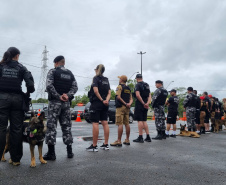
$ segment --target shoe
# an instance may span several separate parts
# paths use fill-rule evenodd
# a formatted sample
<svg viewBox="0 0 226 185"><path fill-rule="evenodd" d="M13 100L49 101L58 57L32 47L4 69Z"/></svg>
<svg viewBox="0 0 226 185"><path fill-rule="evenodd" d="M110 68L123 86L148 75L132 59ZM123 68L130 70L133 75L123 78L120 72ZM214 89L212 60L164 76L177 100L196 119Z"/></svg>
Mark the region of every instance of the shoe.
<svg viewBox="0 0 226 185"><path fill-rule="evenodd" d="M72 151L72 145L67 145L67 157L69 158L73 158L74 154Z"/></svg>
<svg viewBox="0 0 226 185"><path fill-rule="evenodd" d="M149 137L148 135L144 141L148 142L152 142L151 141L150 135Z"/></svg>
<svg viewBox="0 0 226 185"><path fill-rule="evenodd" d="M98 149L96 145L94 148L93 143L90 147L86 148L87 151L94 152L98 152Z"/></svg>
<svg viewBox="0 0 226 185"><path fill-rule="evenodd" d="M122 145L122 143L117 140L118 141L114 141L116 142L109 144L112 146L116 146L121 147Z"/></svg>
<svg viewBox="0 0 226 185"><path fill-rule="evenodd" d="M161 131L157 131L157 136L154 138L151 139L158 140L162 140L162 138Z"/></svg>
<svg viewBox="0 0 226 185"><path fill-rule="evenodd" d="M138 138L134 140L133 141L133 142L144 143L143 137L138 136Z"/></svg>
<svg viewBox="0 0 226 185"><path fill-rule="evenodd" d="M43 157L44 160L52 160L52 161L56 160L55 150L55 146L53 145L48 145L48 151Z"/></svg>
<svg viewBox="0 0 226 185"><path fill-rule="evenodd" d="M166 134L166 138L169 138L170 137L169 134Z"/></svg>
<svg viewBox="0 0 226 185"><path fill-rule="evenodd" d="M176 135L172 134L171 133L170 137L176 138Z"/></svg>
<svg viewBox="0 0 226 185"><path fill-rule="evenodd" d="M130 145L130 141L126 139L125 140L123 143L123 144L128 145Z"/></svg>
<svg viewBox="0 0 226 185"><path fill-rule="evenodd" d="M99 147L104 150L109 150L109 145L107 144L102 143L104 144Z"/></svg>

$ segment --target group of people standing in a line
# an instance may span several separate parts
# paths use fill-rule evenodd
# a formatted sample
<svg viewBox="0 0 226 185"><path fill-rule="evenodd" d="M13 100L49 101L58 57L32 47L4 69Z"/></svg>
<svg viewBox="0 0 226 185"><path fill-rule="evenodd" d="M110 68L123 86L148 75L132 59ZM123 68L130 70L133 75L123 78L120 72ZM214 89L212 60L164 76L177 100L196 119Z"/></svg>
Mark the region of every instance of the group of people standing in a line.
<svg viewBox="0 0 226 185"><path fill-rule="evenodd" d="M157 136L151 139L160 140L165 139L170 136L176 138L176 121L178 113L178 109L179 99L176 95L176 90L172 89L170 92L171 97L167 100L168 94L167 90L163 86L163 82L159 80L156 81L156 90L152 98L148 84L144 82L141 74L137 74L136 79L137 83L133 94L130 88L126 85L127 79L126 75L119 76L119 84L116 90L116 124L118 127L118 139L110 145L112 146L122 146L122 142L123 125L125 125L126 133L126 138L123 143L130 146L130 133L129 116L130 108L133 102L133 95L136 100L134 114L134 120L138 120L139 137L132 141L142 143L145 141L151 142L147 120L147 114L150 102L154 111ZM22 147L22 129L24 118L24 111L23 107L24 101L24 95L28 96L35 91L33 78L31 73L22 64L18 62L20 53L18 49L14 47L10 47L4 54L3 58L0 63L0 156L2 155L6 141L6 131L8 124L8 120L10 120L10 132L11 158L13 162L20 162L23 154ZM78 88L76 80L72 72L65 68L65 58L62 56L58 56L53 60L54 68L49 71L47 76L46 87L49 103L48 109L46 138L45 139L48 149L47 153L43 156L44 160L56 160L55 148L56 140L56 129L58 118L63 134L63 141L67 148L67 154L68 158L73 158L72 144L73 140L71 129L70 104ZM105 150L109 150L109 128L107 120L107 114L111 93L110 85L108 79L103 75L105 71L104 65L100 64L94 69L96 74L93 79L90 90L88 94L91 103L90 110L90 119L92 123L93 141L92 145L85 149L88 151L98 151L97 143L99 132L99 121L102 125L104 130L104 143L99 147ZM200 132L200 124L204 130L209 131L208 125L211 114L211 119L218 119L218 114L220 110L220 102L211 96L211 101L205 92L202 97L198 98L197 93L189 86L187 96L184 102L184 106L186 109L188 126L188 130ZM168 105L167 129L165 125L165 105ZM24 94L22 91L22 81L24 80L28 91ZM169 136L169 132L171 124L173 125L173 133ZM146 133L146 138L143 140L143 129ZM203 120L206 125L203 127Z"/></svg>

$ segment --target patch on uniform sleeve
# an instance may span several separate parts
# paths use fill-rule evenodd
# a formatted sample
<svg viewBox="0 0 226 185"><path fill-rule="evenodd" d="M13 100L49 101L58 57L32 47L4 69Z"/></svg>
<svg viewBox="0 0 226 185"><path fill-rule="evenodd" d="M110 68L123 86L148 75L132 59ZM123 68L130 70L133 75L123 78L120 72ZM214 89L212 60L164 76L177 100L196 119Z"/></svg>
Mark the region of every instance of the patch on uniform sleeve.
<svg viewBox="0 0 226 185"><path fill-rule="evenodd" d="M116 90L117 91L120 89L117 87Z"/></svg>

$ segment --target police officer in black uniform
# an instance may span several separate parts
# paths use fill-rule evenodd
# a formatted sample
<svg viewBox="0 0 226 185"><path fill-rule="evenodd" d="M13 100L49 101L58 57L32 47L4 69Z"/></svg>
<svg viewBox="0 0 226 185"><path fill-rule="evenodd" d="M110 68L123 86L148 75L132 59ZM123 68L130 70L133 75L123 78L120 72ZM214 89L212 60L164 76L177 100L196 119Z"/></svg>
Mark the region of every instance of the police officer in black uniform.
<svg viewBox="0 0 226 185"><path fill-rule="evenodd" d="M208 133L210 132L209 127L209 120L211 116L211 101L209 97L208 98L208 93L206 92L204 92L203 95L205 98L205 100L208 104L208 106L206 110L206 115L204 123L205 122L204 124L205 126L205 132Z"/></svg>
<svg viewBox="0 0 226 185"><path fill-rule="evenodd" d="M23 154L22 141L24 114L23 103L24 105L24 96L28 96L35 91L33 78L31 74L22 64L18 63L20 52L16 47L10 47L4 54L2 61L0 63L0 156L2 156L6 142L6 131L8 124L8 119L10 122L10 152L11 158L9 162L16 166L19 165ZM22 83L23 79L25 81L27 89L26 95L23 94L22 89Z"/></svg>
<svg viewBox="0 0 226 185"><path fill-rule="evenodd" d="M151 139L159 140L166 139L165 129L165 116L164 107L168 94L167 90L163 87L163 81L159 80L158 79L155 83L157 89L156 90L154 93L152 102L151 103L151 104L154 109L155 121L157 132L157 136L154 138Z"/></svg>
<svg viewBox="0 0 226 185"><path fill-rule="evenodd" d="M139 135L137 139L133 140L133 142L145 143L144 142L144 141L149 142L151 142L151 139L149 133L149 129L147 123L147 113L151 99L150 88L148 83L144 82L141 74L137 74L136 77L137 83L135 87L135 96L136 98L134 116L134 120L136 120L138 121L138 125ZM143 140L143 129L145 130L146 134L146 138L147 139Z"/></svg>
<svg viewBox="0 0 226 185"><path fill-rule="evenodd" d="M201 102L200 97L197 96L197 90L193 90L193 92L196 96L197 97L196 106L195 120L196 126L196 132L199 134L201 134L200 129L200 110Z"/></svg>
<svg viewBox="0 0 226 185"><path fill-rule="evenodd" d="M104 131L104 136L105 140L103 144L99 147L104 150L109 150L108 140L109 138L109 128L107 118L108 118L108 114L109 102L111 95L110 85L108 79L109 78L104 77L103 74L105 70L105 69L104 65L100 64L95 68L96 75L93 79L92 86L91 84L91 89L88 94L91 103L90 110L90 121L92 122L93 130L93 143L90 147L86 148L87 151L96 152L98 151L97 144L99 132L99 121L101 121Z"/></svg>
<svg viewBox="0 0 226 185"><path fill-rule="evenodd" d="M178 109L179 99L176 94L176 90L174 89L173 88L170 92L171 97L167 100L166 105L168 105L168 109L167 122L166 137L171 137L176 138L176 122L178 113ZM173 133L170 135L169 136L169 131L172 123L173 127Z"/></svg>

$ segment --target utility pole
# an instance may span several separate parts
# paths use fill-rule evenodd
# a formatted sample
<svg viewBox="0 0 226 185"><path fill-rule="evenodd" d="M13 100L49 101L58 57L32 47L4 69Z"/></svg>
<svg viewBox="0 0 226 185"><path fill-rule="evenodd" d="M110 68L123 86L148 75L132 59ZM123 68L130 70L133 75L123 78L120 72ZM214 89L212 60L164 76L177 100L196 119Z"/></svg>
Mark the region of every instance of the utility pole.
<svg viewBox="0 0 226 185"><path fill-rule="evenodd" d="M141 55L141 76L142 74L142 55L147 53L145 52L140 51L139 53L136 53Z"/></svg>
<svg viewBox="0 0 226 185"><path fill-rule="evenodd" d="M45 99L46 99L46 91L45 93L46 87L46 81L48 69L47 63L48 61L47 54L48 52L46 47L46 45L42 54L43 55L42 64L41 71L41 75L38 88L36 95L36 99L35 97L36 100L38 96L39 97Z"/></svg>

